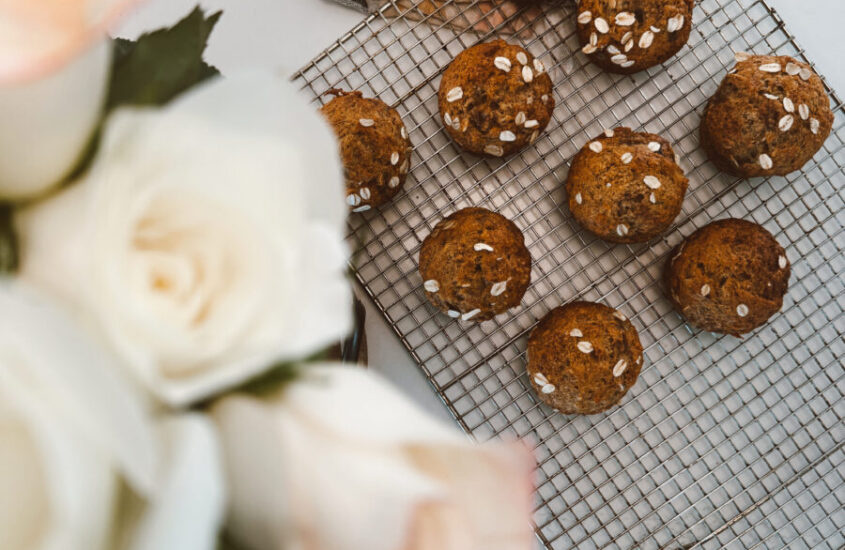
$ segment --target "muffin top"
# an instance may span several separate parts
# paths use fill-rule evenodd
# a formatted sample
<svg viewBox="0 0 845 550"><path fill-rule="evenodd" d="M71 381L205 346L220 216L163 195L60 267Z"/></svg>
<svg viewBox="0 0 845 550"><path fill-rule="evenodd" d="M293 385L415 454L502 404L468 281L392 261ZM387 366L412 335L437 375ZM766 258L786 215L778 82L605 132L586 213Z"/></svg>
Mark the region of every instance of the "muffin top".
<svg viewBox="0 0 845 550"><path fill-rule="evenodd" d="M524 237L514 223L497 213L476 207L462 209L440 221L422 244L419 260L419 268L426 294L432 304L452 317L467 321L484 321L519 305L531 279L531 256L524 243Z"/></svg>
<svg viewBox="0 0 845 550"><path fill-rule="evenodd" d="M665 285L670 299L677 310L693 325L708 331L740 336L766 323L769 318L781 309L783 298L787 290L791 269L785 251L769 232L760 225L740 219L724 219L712 223L696 231L673 252L665 271Z"/></svg>
<svg viewBox="0 0 845 550"><path fill-rule="evenodd" d="M542 62L518 45L509 44L501 39L472 46L459 54L444 71L439 88L439 107L444 126L453 140L469 152L496 157L509 155L532 143L549 123L555 104L552 94L552 82Z"/></svg>
<svg viewBox="0 0 845 550"><path fill-rule="evenodd" d="M347 202L353 212L361 212L386 203L398 193L405 180L410 165L411 143L407 132L399 114L377 98L363 98L361 92L346 92L339 90L331 90L337 96L321 108L322 113L330 123L339 141L341 156L346 178Z"/></svg>
<svg viewBox="0 0 845 550"><path fill-rule="evenodd" d="M573 302L552 310L538 324L529 336L527 351L527 374L540 399L560 412L568 414L595 414L606 410L619 402L636 381L642 365L642 347L636 329L622 313L605 305L591 302Z"/></svg>
<svg viewBox="0 0 845 550"><path fill-rule="evenodd" d="M677 162L670 144L659 135L634 132L627 128L621 127L606 132L586 144L573 160L566 182L570 211L581 225L604 240L620 243L632 243L648 241L666 230L680 213L688 182Z"/></svg>
<svg viewBox="0 0 845 550"><path fill-rule="evenodd" d="M581 0L578 7L577 28L583 52L595 63L610 72L628 74L640 71L663 62L677 53L688 41L692 25L693 0Z"/></svg>
<svg viewBox="0 0 845 550"><path fill-rule="evenodd" d="M830 133L834 118L823 83L808 65L787 56L765 56L739 53L737 67L726 76L706 107L701 127L702 142L711 160L722 170L740 177L784 175L799 169L810 160L821 147Z"/></svg>

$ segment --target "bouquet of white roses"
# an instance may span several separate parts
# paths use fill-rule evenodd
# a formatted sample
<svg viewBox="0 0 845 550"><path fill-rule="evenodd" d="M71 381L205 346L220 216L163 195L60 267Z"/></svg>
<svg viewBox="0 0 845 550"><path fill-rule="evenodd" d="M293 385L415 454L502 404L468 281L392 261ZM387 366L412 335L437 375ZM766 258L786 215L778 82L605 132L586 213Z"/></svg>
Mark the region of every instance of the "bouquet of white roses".
<svg viewBox="0 0 845 550"><path fill-rule="evenodd" d="M324 121L280 77L257 73L222 77L201 60L202 47L218 16L195 11L179 24L133 41L108 41L104 29L126 4L115 0L0 0L0 35L0 196L7 200L0 223L0 258L7 273L0 285L0 550L195 549L233 548L326 550L527 549L532 545L530 525L532 458L521 443L473 444L460 433L425 416L388 385L360 368L304 360L349 333L351 292L346 276L344 189L336 142Z"/></svg>

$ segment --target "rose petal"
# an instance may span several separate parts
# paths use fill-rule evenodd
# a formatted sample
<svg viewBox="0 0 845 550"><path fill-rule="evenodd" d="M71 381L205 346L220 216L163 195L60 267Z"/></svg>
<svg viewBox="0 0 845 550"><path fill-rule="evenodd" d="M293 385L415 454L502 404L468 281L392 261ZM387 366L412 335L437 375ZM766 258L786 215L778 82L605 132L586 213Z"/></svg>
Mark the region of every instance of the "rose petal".
<svg viewBox="0 0 845 550"><path fill-rule="evenodd" d="M390 384L378 377L362 375L359 369L349 368L310 366L303 375L303 383L293 385L285 392L284 401L286 407L331 433L346 440L378 445L394 443L398 441L423 444L431 442L461 445L468 443L467 438L452 428L434 419L412 404ZM395 412L388 415L384 414L385 409ZM369 399L359 399L363 395L368 395ZM411 432L407 426L415 426Z"/></svg>
<svg viewBox="0 0 845 550"><path fill-rule="evenodd" d="M324 221L334 230L345 232L347 209L345 202L345 187L338 155L330 154L338 149L337 141L330 127L323 117L315 117L310 105L282 78L258 72L235 75L186 95L174 102L173 108L199 116L213 116L216 123L234 131L239 129L245 133L283 137L296 143L309 143L308 147L297 148L296 155L308 169L309 185L302 186L305 194L301 204L306 217ZM292 127L298 130L293 134L289 131Z"/></svg>
<svg viewBox="0 0 845 550"><path fill-rule="evenodd" d="M134 530L128 550L157 550L167 548L183 550L204 550L215 547L224 511L225 490L217 440L214 428L207 418L196 413L164 419L159 427L164 450L162 474L152 496L147 502L147 508Z"/></svg>
<svg viewBox="0 0 845 550"><path fill-rule="evenodd" d="M157 451L145 405L135 390L120 375L120 369L112 356L91 344L87 336L74 327L73 321L21 284L1 283L0 288L0 347L10 352L14 350L26 360L0 366L24 378L29 386L38 392L55 416L78 430L97 445L107 456L112 457L134 488L142 494L147 494L152 487Z"/></svg>
<svg viewBox="0 0 845 550"><path fill-rule="evenodd" d="M0 3L0 83L13 82L35 78L53 70L65 63L93 42L105 35L107 29L139 0L8 0Z"/></svg>
<svg viewBox="0 0 845 550"><path fill-rule="evenodd" d="M516 442L508 444L486 445L480 448L453 448L417 449L412 452L417 466L435 475L441 483L450 489L447 501L422 513L438 512L422 519L429 524L426 530L412 528L410 548L428 549L451 548L458 550L465 548L532 549L533 532L527 522L531 515L533 499L533 479L534 457L525 445ZM469 546L460 540L468 531L472 533ZM447 540L428 540L432 533L442 536Z"/></svg>
<svg viewBox="0 0 845 550"><path fill-rule="evenodd" d="M0 526L3 530L3 540L16 548L90 548L94 550L105 550L117 482L110 457L72 426L62 423L63 418L44 408L50 397L21 378L26 374L9 369L8 357L3 357L0 373L0 437L3 441L0 451L0 489Z"/></svg>
<svg viewBox="0 0 845 550"><path fill-rule="evenodd" d="M108 85L112 44L104 39L47 76L29 82L4 85L0 76L0 120L4 121L0 128L0 198L18 200L37 196L58 183L76 165L99 120ZM0 22L0 43L4 34Z"/></svg>
<svg viewBox="0 0 845 550"><path fill-rule="evenodd" d="M266 400L239 396L227 397L212 408L214 417L220 429L232 494L229 528L235 538L251 547L306 547L346 549L395 550L401 548L449 550L486 547L531 549L533 535L529 526L533 461L525 446L495 443L475 445L467 438L423 414L388 385L367 371L343 366L309 366L303 378Z"/></svg>
<svg viewBox="0 0 845 550"><path fill-rule="evenodd" d="M408 528L413 509L421 498L430 498L437 494L437 488L428 480L422 478L396 453L367 452L315 434L294 415L284 410L274 410L248 398L228 397L213 409L223 442L231 494L230 515L227 528L234 538L253 548L276 548L299 547L297 542L307 540L316 548L367 548L371 550L390 550L399 548ZM361 502L372 503L364 508ZM378 532L371 531L378 524Z"/></svg>
<svg viewBox="0 0 845 550"><path fill-rule="evenodd" d="M25 288L5 282L0 287L0 439L0 488L0 532L11 538L41 537L39 548L104 548L109 531L118 473L122 473L130 486L142 495L147 495L152 487L157 450L142 402L130 386L118 377L119 371L109 355L94 347L68 318Z"/></svg>

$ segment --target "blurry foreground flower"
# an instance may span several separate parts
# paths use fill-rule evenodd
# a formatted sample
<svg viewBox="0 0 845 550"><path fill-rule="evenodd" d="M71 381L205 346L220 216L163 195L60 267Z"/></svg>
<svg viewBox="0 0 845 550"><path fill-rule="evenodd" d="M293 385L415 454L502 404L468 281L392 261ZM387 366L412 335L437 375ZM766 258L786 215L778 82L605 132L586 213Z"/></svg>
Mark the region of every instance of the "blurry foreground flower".
<svg viewBox="0 0 845 550"><path fill-rule="evenodd" d="M181 414L163 418L158 423L157 430L160 446L159 467L152 492L143 499L137 495L125 496L118 511L114 540L110 548L114 550L212 550L216 547L225 509L225 489L220 451L215 430L207 417L199 414Z"/></svg>
<svg viewBox="0 0 845 550"><path fill-rule="evenodd" d="M30 292L3 281L0 285L0 548L38 550L155 550L163 548L206 550L216 537L223 506L221 468L212 430L206 419L181 418L163 423L164 438L158 438L141 396L123 380L111 357L93 345L64 315ZM121 490L130 492L138 503L133 526L116 525L116 510L122 499ZM123 529L125 544L115 545L112 539Z"/></svg>
<svg viewBox="0 0 845 550"><path fill-rule="evenodd" d="M0 0L0 145L0 199L17 199L33 196L56 184L77 162L98 120L106 93L111 57L111 44L106 34L107 26L131 4L134 0Z"/></svg>
<svg viewBox="0 0 845 550"><path fill-rule="evenodd" d="M227 389L271 367L277 361L307 356L345 335L350 327L351 291L345 276L346 247L343 240L346 211L336 142L326 124L286 81L267 75L249 75L227 79L217 78L195 88L162 109L120 109L108 120L98 154L87 176L66 190L22 212L17 219L21 251L20 276L66 300L105 338L142 383L170 405L182 405Z"/></svg>
<svg viewBox="0 0 845 550"><path fill-rule="evenodd" d="M236 395L222 398L211 410L220 431L230 491L230 505L227 529L234 541L252 550L300 549L341 550L526 550L532 547L533 536L530 524L533 461L527 448L520 443L473 444L464 435L429 418L372 373L357 368L327 365L309 367L299 380L263 398Z"/></svg>

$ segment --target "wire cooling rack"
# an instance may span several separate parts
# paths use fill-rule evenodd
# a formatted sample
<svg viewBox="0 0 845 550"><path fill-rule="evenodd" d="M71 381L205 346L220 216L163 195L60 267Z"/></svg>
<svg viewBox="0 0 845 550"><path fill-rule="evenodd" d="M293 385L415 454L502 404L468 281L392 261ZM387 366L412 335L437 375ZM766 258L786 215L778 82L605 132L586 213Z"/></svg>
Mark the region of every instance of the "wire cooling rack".
<svg viewBox="0 0 845 550"><path fill-rule="evenodd" d="M670 62L631 77L608 75L593 67L579 51L574 22L575 4L524 9L507 17L493 12L476 21L487 2L451 4L433 12L430 2L403 10L392 2L347 33L293 77L315 99L332 87L359 89L397 107L410 131L416 161L402 194L382 209L350 217L350 238L358 251L355 273L463 428L481 440L505 433L534 442L539 466L536 532L543 545L552 549L803 548L841 550L845 545L845 281L845 111L841 100L828 89L836 111L833 133L813 161L789 177L739 181L718 172L699 147L697 127L706 102L733 63L735 50L805 56L777 14L760 0L701 0L696 7L690 44ZM783 311L744 340L700 332L686 325L664 297L658 281L668 251L709 221L730 216L761 222L787 250L793 273ZM562 187L569 160L590 137L619 125L661 134L672 142L691 181L682 213L665 236L645 245L612 246L589 235L570 218ZM490 160L463 153L450 142L439 122L436 93L441 72L460 50L516 27L514 37L549 66L558 103L551 124L534 146L511 158ZM640 378L621 405L605 414L587 417L560 415L538 402L524 373L526 336L548 310L575 299L598 300L623 311L638 328L647 355ZM534 260L533 281L520 307L483 325L462 324L436 312L426 301L416 263L420 244L440 218L473 204L501 212L521 227ZM388 10L398 10L398 18L387 18Z"/></svg>

